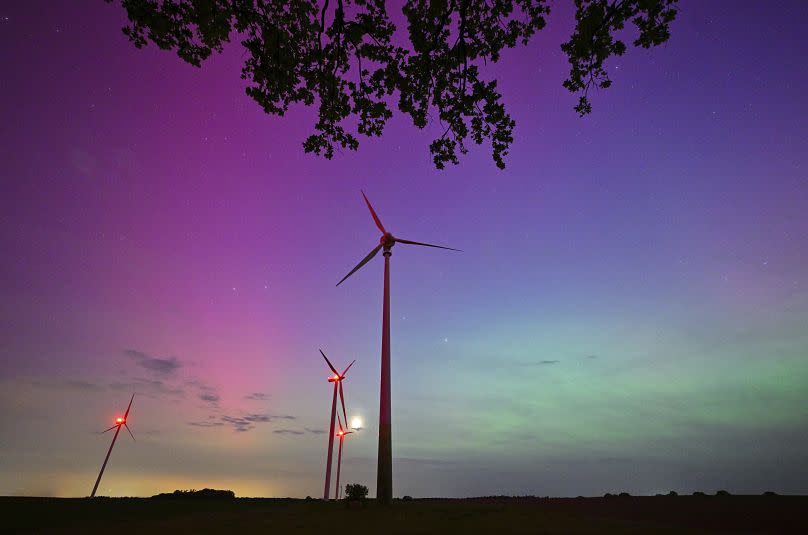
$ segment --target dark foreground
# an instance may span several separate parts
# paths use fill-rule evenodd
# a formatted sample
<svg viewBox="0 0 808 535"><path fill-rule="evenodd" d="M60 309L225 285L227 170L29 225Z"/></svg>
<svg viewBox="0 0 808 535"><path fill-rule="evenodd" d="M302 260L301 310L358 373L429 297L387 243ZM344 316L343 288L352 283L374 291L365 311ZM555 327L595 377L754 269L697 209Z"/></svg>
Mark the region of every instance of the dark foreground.
<svg viewBox="0 0 808 535"><path fill-rule="evenodd" d="M494 498L460 500L438 499L398 501L391 507L377 507L371 502L366 505L277 499L187 500L109 499L0 498L0 533L318 533L338 530L353 533L425 534L430 533L562 533L566 534L623 533L805 533L808 497L784 496L666 496L562 499Z"/></svg>

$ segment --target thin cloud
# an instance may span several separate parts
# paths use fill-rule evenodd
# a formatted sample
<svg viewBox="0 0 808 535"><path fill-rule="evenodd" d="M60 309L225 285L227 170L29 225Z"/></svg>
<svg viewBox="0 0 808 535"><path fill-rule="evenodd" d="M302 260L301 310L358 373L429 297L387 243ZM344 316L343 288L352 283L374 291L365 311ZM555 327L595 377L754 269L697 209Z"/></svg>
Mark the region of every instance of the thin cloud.
<svg viewBox="0 0 808 535"><path fill-rule="evenodd" d="M219 417L221 421L231 426L236 432L245 432L254 429L257 424L268 423L278 419L293 420L297 417L287 415L279 416L267 414L255 413L249 413L242 416L231 416L227 415Z"/></svg>
<svg viewBox="0 0 808 535"><path fill-rule="evenodd" d="M513 366L522 367L528 367L543 366L554 365L560 363L560 360L556 359L544 359L542 360L516 361L509 363Z"/></svg>
<svg viewBox="0 0 808 535"><path fill-rule="evenodd" d="M325 430L319 429L305 428L305 432L306 431L312 434L325 434L326 432Z"/></svg>
<svg viewBox="0 0 808 535"><path fill-rule="evenodd" d="M222 416L221 421L232 426L235 432L245 432L255 428L255 426L249 421L241 417L226 416Z"/></svg>
<svg viewBox="0 0 808 535"><path fill-rule="evenodd" d="M231 426L235 432L246 432L252 430L259 424L269 423L278 420L296 420L296 416L286 415L275 415L259 413L249 413L239 416L226 415L218 417L209 415L208 419L217 422L215 426L226 425ZM214 427L209 420L208 422L199 422L199 427Z"/></svg>
<svg viewBox="0 0 808 535"><path fill-rule="evenodd" d="M162 358L151 356L139 350L128 349L123 352L127 357L132 358L138 366L160 375L168 375L172 374L182 366L177 357Z"/></svg>
<svg viewBox="0 0 808 535"><path fill-rule="evenodd" d="M198 399L207 403L216 408L219 408L219 402L221 398L216 389L213 387L197 379L193 379L185 381L185 385L193 388L198 391L197 396Z"/></svg>
<svg viewBox="0 0 808 535"><path fill-rule="evenodd" d="M226 425L222 422L218 421L201 421L199 422L188 422L187 421L188 425L199 427L220 427Z"/></svg>
<svg viewBox="0 0 808 535"><path fill-rule="evenodd" d="M278 429L273 431L274 434L283 434L298 435L302 435L305 433L303 432L298 430L288 429Z"/></svg>
<svg viewBox="0 0 808 535"><path fill-rule="evenodd" d="M246 395L244 399L248 400L261 401L265 401L269 399L269 395L264 393L259 392L256 392Z"/></svg>
<svg viewBox="0 0 808 535"><path fill-rule="evenodd" d="M419 458L396 457L392 460L394 464L398 464L415 465L413 464L440 466L446 466L457 465L456 461L441 459ZM350 457L342 461L349 464L366 464L375 462L376 459L371 457Z"/></svg>
<svg viewBox="0 0 808 535"><path fill-rule="evenodd" d="M522 366L543 366L559 364L560 360L552 360L546 359L548 360L530 361L517 363Z"/></svg>
<svg viewBox="0 0 808 535"><path fill-rule="evenodd" d="M274 417L266 414L249 414L245 416L244 415L243 419L248 422L257 423L263 423L272 421Z"/></svg>
<svg viewBox="0 0 808 535"><path fill-rule="evenodd" d="M207 392L203 393L198 396L200 400L213 403L217 403L220 399L220 396L214 393L210 392Z"/></svg>
<svg viewBox="0 0 808 535"><path fill-rule="evenodd" d="M393 459L393 463L414 464L441 465L452 465L457 462L445 459L413 458L401 457L397 457Z"/></svg>

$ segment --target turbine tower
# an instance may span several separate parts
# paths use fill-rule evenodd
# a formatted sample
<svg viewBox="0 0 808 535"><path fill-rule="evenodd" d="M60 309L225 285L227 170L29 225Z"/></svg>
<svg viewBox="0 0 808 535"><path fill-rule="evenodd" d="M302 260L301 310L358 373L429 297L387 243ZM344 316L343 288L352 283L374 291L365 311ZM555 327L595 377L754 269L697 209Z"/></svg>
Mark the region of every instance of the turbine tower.
<svg viewBox="0 0 808 535"><path fill-rule="evenodd" d="M339 417L339 415L337 415L339 426L339 430L336 435L339 437L338 458L335 491L335 499L338 500L340 499L340 482L341 460L343 446L343 442L346 435L353 433L353 431L346 431L342 426L342 422ZM347 419L346 421L346 427L347 425Z"/></svg>
<svg viewBox="0 0 808 535"><path fill-rule="evenodd" d="M337 394L339 392L344 417L346 415L342 382L349 368L354 364L355 360L351 362L340 375L321 349L320 352L333 373L333 375L328 378L328 382L334 383L334 387L330 423L329 438L327 454L326 471L324 489L324 500L329 501L330 479L332 468L333 444L335 433L336 408Z"/></svg>
<svg viewBox="0 0 808 535"><path fill-rule="evenodd" d="M415 245L459 251L458 249L397 238L386 230L363 191L362 195L376 225L382 234L379 244L344 277L337 285L338 286L354 273L376 256L379 250L383 249L384 263L384 284L382 330L379 430L377 477L377 502L388 504L392 502L393 491L392 484L392 454L391 421L390 362L390 330L389 261L392 247L397 243Z"/></svg>
<svg viewBox="0 0 808 535"><path fill-rule="evenodd" d="M127 418L130 411L134 396L134 392L123 417L116 418L114 425L102 432L105 433L113 429L116 429L110 446L103 463L90 496L91 498L95 497L96 492L115 443L121 427L125 427L134 441L134 437L130 429L127 424Z"/></svg>

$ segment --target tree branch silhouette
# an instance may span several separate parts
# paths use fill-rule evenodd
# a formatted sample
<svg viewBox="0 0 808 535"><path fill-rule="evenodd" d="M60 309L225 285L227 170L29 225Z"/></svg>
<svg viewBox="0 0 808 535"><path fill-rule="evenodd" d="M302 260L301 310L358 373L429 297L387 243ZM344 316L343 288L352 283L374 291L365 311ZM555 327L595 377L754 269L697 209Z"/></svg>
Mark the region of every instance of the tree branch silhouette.
<svg viewBox="0 0 808 535"><path fill-rule="evenodd" d="M448 163L459 164L459 155L467 154L469 137L475 144L489 143L495 165L504 169L516 123L507 111L495 79L484 79L485 69L499 61L504 50L528 44L535 33L545 27L550 10L549 0L406 0L402 6L408 37L403 45L393 41L396 28L389 17L384 0L327 0L105 0L122 4L131 23L122 30L138 49L151 42L162 49L175 51L183 61L198 67L214 52L220 53L231 38L239 40L247 55L240 77L247 82L246 93L269 114L284 116L292 105L317 106L318 114L313 133L303 141L304 150L331 159L336 149L358 150L358 136L381 136L395 106L421 130L429 124L433 111L443 128L441 136L431 142L429 149L435 166L442 170ZM666 42L670 38L669 26L677 14L676 0L576 0L576 27L570 39L561 46L570 63L570 74L563 86L580 96L575 109L582 117L593 110L588 96L592 87L606 89L612 84L604 65L609 56L625 54L626 45L614 36L629 22L639 31L633 46L648 48Z"/></svg>

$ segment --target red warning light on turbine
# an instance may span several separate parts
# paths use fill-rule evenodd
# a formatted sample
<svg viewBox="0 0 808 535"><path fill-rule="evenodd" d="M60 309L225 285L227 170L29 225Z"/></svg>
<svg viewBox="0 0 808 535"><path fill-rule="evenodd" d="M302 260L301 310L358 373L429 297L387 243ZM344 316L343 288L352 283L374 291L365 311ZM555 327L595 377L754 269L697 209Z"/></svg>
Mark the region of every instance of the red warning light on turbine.
<svg viewBox="0 0 808 535"><path fill-rule="evenodd" d="M116 424L123 424L125 422L124 418L120 417L119 416L116 420Z"/></svg>

